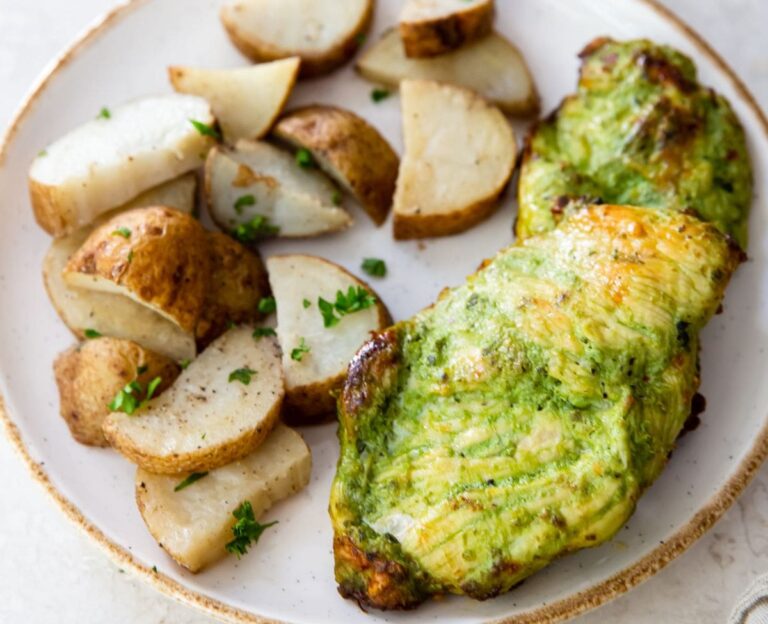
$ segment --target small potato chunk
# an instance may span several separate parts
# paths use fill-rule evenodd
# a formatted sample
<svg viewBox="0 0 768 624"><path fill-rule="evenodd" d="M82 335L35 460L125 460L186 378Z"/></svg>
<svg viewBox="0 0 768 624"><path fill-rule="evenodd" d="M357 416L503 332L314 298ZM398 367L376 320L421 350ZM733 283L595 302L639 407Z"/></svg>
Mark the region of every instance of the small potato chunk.
<svg viewBox="0 0 768 624"><path fill-rule="evenodd" d="M60 412L75 439L82 444L103 447L110 446L102 432L103 421L110 412L108 405L125 386L135 380L145 389L152 380L158 378L162 380L154 394L158 395L171 385L180 372L179 366L169 358L149 351L131 341L105 337L100 337L71 348L58 356L54 363L54 373L60 396Z"/></svg>
<svg viewBox="0 0 768 624"><path fill-rule="evenodd" d="M227 555L226 544L233 539L234 512L244 500L250 502L257 520L278 502L298 492L308 484L311 471L311 453L301 436L295 431L279 423L260 447L244 458L214 470L187 487L176 491L179 485L189 476L185 473L171 476L159 476L138 468L136 476L136 500L142 516L151 534L175 561L195 573ZM280 529L279 523L260 539L271 539Z"/></svg>
<svg viewBox="0 0 768 624"><path fill-rule="evenodd" d="M222 130L224 139L232 145L241 139L259 139L267 134L282 110L296 82L300 65L300 59L295 57L243 68L220 70L185 67L169 67L170 81L177 92L201 96L209 102Z"/></svg>
<svg viewBox="0 0 768 624"><path fill-rule="evenodd" d="M64 270L64 280L71 287L123 295L147 307L178 325L184 331L194 334L204 306L210 278L210 257L206 232L197 220L188 215L163 207L137 209L119 214L94 230L76 253L72 256Z"/></svg>
<svg viewBox="0 0 768 624"><path fill-rule="evenodd" d="M512 176L517 152L514 132L503 114L476 94L463 88L429 81L410 81L405 81L401 87L404 124L405 154L398 179L394 210L394 230L396 239L409 239L450 235L464 231L489 216L497 206L497 201Z"/></svg>
<svg viewBox="0 0 768 624"><path fill-rule="evenodd" d="M397 30L390 30L361 57L356 66L358 70L366 79L397 88L404 79L432 80L459 85L477 92L508 114L519 116L535 115L539 109L539 98L531 74L521 53L513 44L499 34L495 33L448 53L433 58L411 59L406 56Z"/></svg>
<svg viewBox="0 0 768 624"><path fill-rule="evenodd" d="M400 15L399 30L406 55L412 58L437 56L458 48L467 43L489 34L492 28L494 15L494 0L407 0Z"/></svg>
<svg viewBox="0 0 768 624"><path fill-rule="evenodd" d="M335 415L336 393L344 382L348 363L357 351L370 337L370 333L384 328L391 323L391 317L383 303L370 287L339 266L321 258L305 255L286 255L269 258L267 262L270 283L277 305L277 336L283 351L282 360L286 378L286 403L283 415L288 422L307 424L320 422ZM327 327L320 307L319 298L334 304L338 290L347 295L350 287L361 288L376 299L373 305L359 311L342 316L336 325Z"/></svg>
<svg viewBox="0 0 768 624"><path fill-rule="evenodd" d="M288 238L315 236L338 231L346 228L353 223L349 213L333 204L340 192L316 169L301 167L294 156L267 143L240 141L234 149L220 147L212 150L206 163L205 183L211 217L220 228L234 235L244 242L251 242L262 235L276 235ZM261 219L268 230L252 232L254 240L246 240L248 224L253 222L254 218ZM236 234L239 225L246 228L242 234Z"/></svg>
<svg viewBox="0 0 768 624"><path fill-rule="evenodd" d="M273 338L253 339L251 327L241 326L230 330L211 344L197 359L191 362L167 392L132 415L114 412L104 422L104 433L111 445L128 459L148 471L157 474L173 474L214 469L248 455L262 442L277 422L284 395L284 384L278 345Z"/></svg>
<svg viewBox="0 0 768 624"><path fill-rule="evenodd" d="M33 162L29 176L30 193L35 216L41 227L58 238L94 222L99 216L132 199L149 189L199 167L215 140L197 130L190 120L209 125L215 124L207 101L194 96L174 94L137 100L116 108L74 130L46 148Z"/></svg>
<svg viewBox="0 0 768 624"><path fill-rule="evenodd" d="M399 167L399 158L384 137L366 121L350 111L330 106L310 106L288 113L275 127L274 135L297 149L308 149L321 169L357 199L376 224L380 225L384 222L391 206Z"/></svg>
<svg viewBox="0 0 768 624"><path fill-rule="evenodd" d="M211 277L205 305L197 327L197 341L199 349L203 349L233 324L253 323L263 318L257 307L261 299L269 294L269 285L265 268L258 253L250 250L228 236L217 232L207 232L211 257Z"/></svg>
<svg viewBox="0 0 768 624"><path fill-rule="evenodd" d="M232 42L244 54L256 62L268 61L295 56L301 57L301 76L310 77L327 73L340 66L352 57L359 47L361 37L369 28L373 14L373 0L227 0L221 11L221 20Z"/></svg>

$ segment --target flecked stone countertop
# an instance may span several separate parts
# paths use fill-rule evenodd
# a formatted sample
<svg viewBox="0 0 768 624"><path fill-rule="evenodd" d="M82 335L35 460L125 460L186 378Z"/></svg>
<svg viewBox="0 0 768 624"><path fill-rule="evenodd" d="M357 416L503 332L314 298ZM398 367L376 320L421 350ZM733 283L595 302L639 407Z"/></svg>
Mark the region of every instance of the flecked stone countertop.
<svg viewBox="0 0 768 624"><path fill-rule="evenodd" d="M71 524L33 481L5 438L0 434L0 476L3 492L0 502L0 622L11 624L86 624L108 622L112 624L212 624L215 620L169 599L120 570ZM657 576L618 600L577 620L578 624L723 624L740 592L759 574L768 572L768 466L764 466L751 486L714 529ZM0 128L8 123L19 102L46 63L93 19L117 3L111 0L0 0ZM746 82L763 108L768 110L768 47L765 40L768 23L768 0L664 0L666 4L709 40Z"/></svg>

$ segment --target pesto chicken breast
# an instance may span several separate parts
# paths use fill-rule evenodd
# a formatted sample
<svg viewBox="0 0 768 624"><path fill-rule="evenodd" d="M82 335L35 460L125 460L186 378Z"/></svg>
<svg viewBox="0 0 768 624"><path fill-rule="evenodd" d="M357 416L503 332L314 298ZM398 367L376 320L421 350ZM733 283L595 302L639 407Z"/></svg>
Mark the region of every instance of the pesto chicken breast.
<svg viewBox="0 0 768 624"><path fill-rule="evenodd" d="M354 358L339 403L341 454L331 496L336 576L341 594L377 608L411 608L433 594L451 593L484 599L503 593L559 556L606 541L627 521L644 489L659 475L689 414L698 385L699 332L719 307L726 286L743 254L712 225L682 213L603 204L579 210L550 232L529 238L500 252L464 285L446 292L435 305L375 336Z"/></svg>
<svg viewBox="0 0 768 624"><path fill-rule="evenodd" d="M581 53L582 65L577 92L566 98L558 109L535 127L527 139L520 177L517 235L522 238L551 229L569 212L590 203L617 203L688 212L712 223L746 249L748 216L752 195L752 174L744 132L727 99L698 83L694 62L676 50L644 40L620 42L598 38Z"/></svg>

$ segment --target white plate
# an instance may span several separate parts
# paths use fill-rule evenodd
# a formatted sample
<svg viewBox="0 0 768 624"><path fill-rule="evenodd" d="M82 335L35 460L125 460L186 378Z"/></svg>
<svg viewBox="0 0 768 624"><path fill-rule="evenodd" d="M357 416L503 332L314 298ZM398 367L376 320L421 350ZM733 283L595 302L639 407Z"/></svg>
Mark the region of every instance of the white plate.
<svg viewBox="0 0 768 624"><path fill-rule="evenodd" d="M335 590L327 496L338 452L333 425L303 431L313 450L315 466L309 489L273 510L269 517L281 521L253 552L239 562L232 557L197 577L179 569L149 537L133 501L133 468L113 452L82 447L73 441L59 415L50 362L73 340L48 303L39 272L49 238L34 224L24 181L29 162L48 142L107 106L145 94L170 91L164 72L167 64L239 65L244 63L219 26L216 0L138 0L116 11L87 35L56 64L23 107L0 152L0 187L3 191L0 242L0 389L8 414L0 410L8 432L37 476L67 513L116 558L166 592L236 622L280 620L311 623L390 621L476 622L513 617L515 622L553 622L600 604L654 573L708 529L741 491L767 452L766 410L768 387L763 378L768 344L768 316L762 314L768 297L768 223L767 219L768 123L735 77L706 45L649 0L500 0L498 29L515 41L528 57L547 112L574 88L578 64L576 54L590 39L603 34L617 38L646 37L676 46L696 59L703 82L727 95L746 128L758 180L751 227L750 261L741 267L728 292L725 311L712 322L703 339L703 391L709 402L700 429L683 439L662 476L641 501L628 526L609 544L562 559L506 596L482 603L456 598L427 604L414 614L364 614L352 603L341 599ZM385 258L391 275L375 285L397 319L407 317L432 301L443 286L460 283L483 259L510 242L515 203L510 197L492 219L462 236L419 244L393 242L389 226L377 230L358 209L355 228L342 235L310 241L269 244L264 252L302 251L326 256L357 272L364 255ZM371 87L348 67L324 79L300 84L290 105L319 101L346 106L372 121L401 150L398 98L375 104L370 99ZM399 0L380 0L372 38L395 21Z"/></svg>

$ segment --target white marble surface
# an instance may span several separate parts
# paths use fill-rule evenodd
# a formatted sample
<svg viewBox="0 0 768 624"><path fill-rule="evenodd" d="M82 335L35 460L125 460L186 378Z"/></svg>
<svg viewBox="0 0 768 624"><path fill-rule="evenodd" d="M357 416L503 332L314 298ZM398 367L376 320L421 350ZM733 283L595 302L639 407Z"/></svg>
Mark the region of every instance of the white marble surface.
<svg viewBox="0 0 768 624"><path fill-rule="evenodd" d="M0 505L0 622L38 624L143 623L212 624L214 620L165 598L116 567L61 514L32 480L4 437L0 436L0 473L4 490ZM768 570L768 469L767 465L734 507L712 531L658 576L607 606L578 619L578 624L605 624L619 622L635 624L714 624L724 622L738 595L755 576ZM0 128L8 123L19 102L46 63L88 23L116 3L111 0L0 0ZM768 15L768 0L664 0L666 4L699 30L742 76L764 108L768 108L768 52L764 41Z"/></svg>

